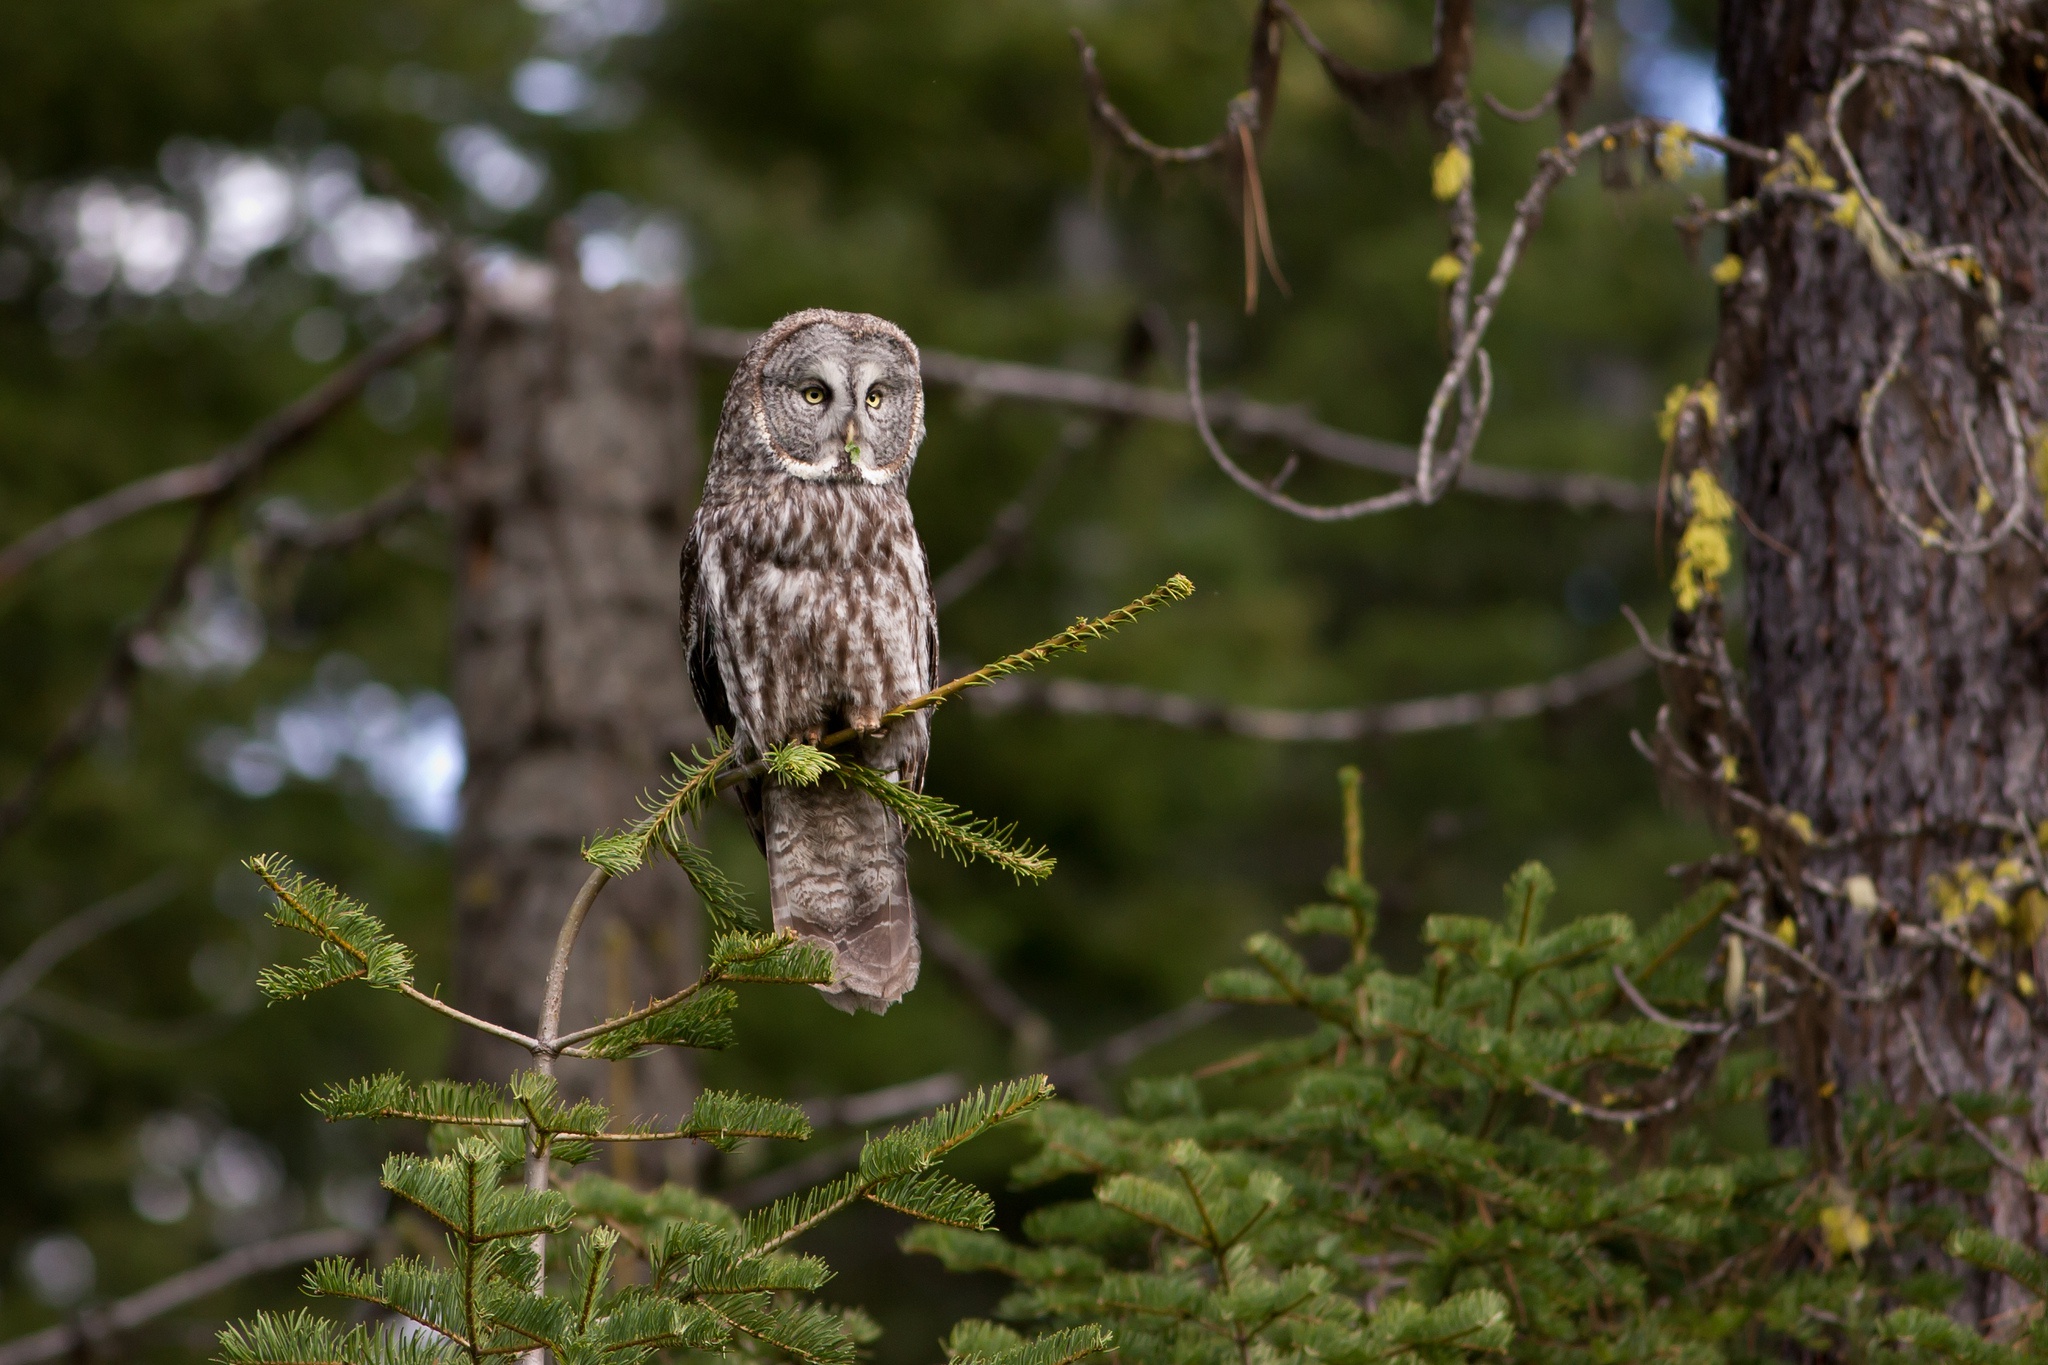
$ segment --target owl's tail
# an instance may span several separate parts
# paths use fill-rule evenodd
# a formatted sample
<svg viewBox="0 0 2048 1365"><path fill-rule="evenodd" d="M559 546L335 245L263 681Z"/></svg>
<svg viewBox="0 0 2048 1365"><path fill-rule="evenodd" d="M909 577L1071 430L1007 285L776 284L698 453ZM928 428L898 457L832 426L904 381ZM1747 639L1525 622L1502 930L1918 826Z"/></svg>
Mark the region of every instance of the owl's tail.
<svg viewBox="0 0 2048 1365"><path fill-rule="evenodd" d="M872 798L828 780L814 786L795 788L766 783L762 793L773 924L834 951L837 963L836 981L819 989L833 1005L849 1013L861 1009L882 1014L917 983L920 961L913 905L908 884L905 833L897 817Z"/></svg>

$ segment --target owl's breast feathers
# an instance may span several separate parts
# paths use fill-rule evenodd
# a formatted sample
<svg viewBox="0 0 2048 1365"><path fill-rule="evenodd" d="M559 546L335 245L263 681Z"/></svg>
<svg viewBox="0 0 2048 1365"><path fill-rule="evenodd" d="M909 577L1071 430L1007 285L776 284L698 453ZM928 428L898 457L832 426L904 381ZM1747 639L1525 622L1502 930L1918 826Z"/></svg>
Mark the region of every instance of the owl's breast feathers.
<svg viewBox="0 0 2048 1365"><path fill-rule="evenodd" d="M684 625L696 690L710 724L726 724L743 743L759 747L866 723L935 685L936 629L927 563L906 502L898 489L778 480L734 498L710 488L693 524L684 564ZM915 721L892 727L891 741L866 759L921 785L925 726Z"/></svg>

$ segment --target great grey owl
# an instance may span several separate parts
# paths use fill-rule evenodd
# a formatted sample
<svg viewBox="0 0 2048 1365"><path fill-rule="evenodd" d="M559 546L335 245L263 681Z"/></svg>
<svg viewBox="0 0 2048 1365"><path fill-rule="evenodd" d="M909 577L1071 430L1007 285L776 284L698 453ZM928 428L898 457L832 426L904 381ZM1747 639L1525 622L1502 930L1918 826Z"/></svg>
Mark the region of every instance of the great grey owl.
<svg viewBox="0 0 2048 1365"><path fill-rule="evenodd" d="M730 730L741 762L779 744L851 728L872 732L884 713L936 685L937 623L926 556L915 530L905 488L925 429L919 353L904 331L877 316L810 309L779 320L753 343L727 390L703 494L682 556L682 628L693 688L707 723ZM835 951L837 979L821 991L841 1009L883 1012L916 985L920 959L901 822L877 801L828 777L812 787L786 787L768 779L741 784L738 798L768 862L774 924ZM922 712L855 741L842 754L922 789L929 739L928 720Z"/></svg>

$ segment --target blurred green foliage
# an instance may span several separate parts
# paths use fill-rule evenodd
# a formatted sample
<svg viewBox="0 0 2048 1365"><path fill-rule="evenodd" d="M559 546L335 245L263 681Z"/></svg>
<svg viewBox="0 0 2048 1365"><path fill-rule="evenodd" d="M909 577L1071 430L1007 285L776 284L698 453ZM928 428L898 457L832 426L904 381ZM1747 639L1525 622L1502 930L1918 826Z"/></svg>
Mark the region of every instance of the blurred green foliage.
<svg viewBox="0 0 2048 1365"><path fill-rule="evenodd" d="M156 186L172 139L300 157L350 147L372 185L432 207L458 229L540 251L548 222L604 193L682 224L697 315L741 327L813 304L883 312L929 347L1109 372L1143 312L1203 325L1207 379L1384 439L1412 442L1442 354L1438 296L1424 272L1442 246L1423 129L1363 126L1292 46L1264 179L1291 296L1243 317L1236 220L1220 182L1132 167L1092 142L1067 26L1085 28L1125 109L1163 141L1208 137L1242 79L1248 5L1237 0L671 2L660 26L572 53L619 96L607 118L535 116L512 101L509 77L585 6L488 0L123 0L10 6L0 37L0 151L9 220L1 250L0 541L123 481L205 456L319 377L291 340L310 309L335 308L357 342L388 324L381 308L273 251L232 292L67 293L37 219L66 186ZM270 952L239 857L275 847L386 910L429 981L446 980L447 846L401 825L357 772L244 798L198 761L207 735L284 704L337 652L400 692L446 685L450 578L442 529L418 520L347 556L318 560L272 610L262 657L232 677L147 673L133 707L0 851L0 959L70 912L170 867L182 878L170 903L65 961L43 989L113 1018L22 1006L0 1020L1 1160L14 1175L0 1211L0 1336L51 1321L21 1265L39 1237L69 1229L97 1256L97 1294L120 1295L203 1257L262 1217L321 1219L374 1171L381 1141L324 1125L297 1097L313 1086L384 1067L432 1075L447 1039L348 997L266 1012L243 985ZM919 893L1077 1046L1184 1000L1247 932L1274 927L1330 861L1324 791L1339 760L1365 768L1367 846L1396 958L1427 909L1478 902L1526 857L1557 869L1562 917L1666 905L1665 864L1703 849L1707 836L1665 811L1625 735L1653 703L1650 685L1542 719L1363 745L1278 747L1106 721L949 711L936 725L932 789L1047 842L1061 867L1044 888L919 853ZM1293 521L1234 490L1181 427L1110 428L1058 410L970 404L937 392L913 497L935 568L953 563L1062 441L1077 449L1022 554L945 614L947 657L983 661L1183 571L1201 586L1194 601L1062 669L1272 706L1342 706L1539 679L1625 646L1620 601L1654 618L1665 599L1646 521L1452 497L1434 509L1327 527ZM1656 396L1703 368L1713 294L1667 224L1697 183L1612 192L1586 178L1560 192L1491 339L1499 393L1481 460L1653 478ZM140 610L181 535L182 513L159 510L68 550L0 589L0 779L10 789L94 678L113 630ZM934 1072L1003 1073L1009 1042L937 974L887 1018L848 1021L812 999L748 1015L743 1050L709 1070L713 1083L788 1097L853 1092ZM353 507L401 479L441 440L441 361L426 358L409 413L348 413L249 500L287 494L318 512ZM147 1121L172 1112L258 1139L281 1158L282 1187L238 1214L206 1201L161 1227L137 1215ZM837 1297L877 1313L882 1360L927 1359L943 1326L993 1295L879 1250L895 1228L880 1216L823 1233ZM1427 51L1429 10L1420 0L1302 0L1301 11L1353 61L1387 66ZM547 190L517 213L488 208L449 169L447 132L492 125L546 162ZM1481 241L1492 248L1549 128L1481 118ZM1551 76L1520 39L1527 8L1489 9L1477 85L1525 105ZM224 1315L295 1302L284 1276L218 1296L148 1341L147 1359L195 1359ZM1291 486L1308 498L1369 487L1365 477L1311 466ZM731 820L710 831L726 866L757 865ZM1619 35L1603 30L1601 101L1616 102ZM1222 1047L1213 1033L1166 1050L1159 1066ZM992 1141L969 1174L997 1172L1017 1150ZM1174 385L1178 362L1155 354L1141 377ZM1698 42L1709 19L1685 6L1677 36ZM706 370L705 430L724 374Z"/></svg>

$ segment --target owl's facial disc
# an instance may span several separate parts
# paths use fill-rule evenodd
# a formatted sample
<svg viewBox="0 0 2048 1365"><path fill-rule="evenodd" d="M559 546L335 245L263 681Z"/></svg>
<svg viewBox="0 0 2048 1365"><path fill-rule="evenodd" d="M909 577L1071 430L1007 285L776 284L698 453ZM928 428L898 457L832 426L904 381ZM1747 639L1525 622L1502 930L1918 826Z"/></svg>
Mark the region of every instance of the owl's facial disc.
<svg viewBox="0 0 2048 1365"><path fill-rule="evenodd" d="M785 472L805 481L884 484L902 474L915 453L919 411L914 370L905 381L906 361L898 347L879 337L850 337L836 328L814 327L795 333L762 368L762 396L775 458Z"/></svg>

